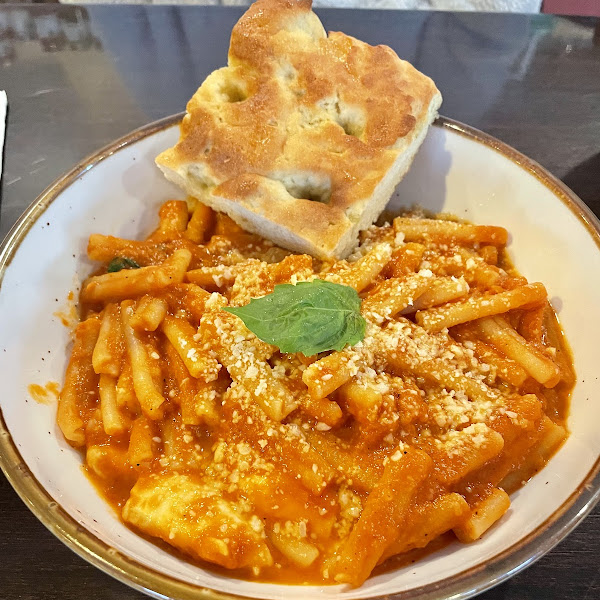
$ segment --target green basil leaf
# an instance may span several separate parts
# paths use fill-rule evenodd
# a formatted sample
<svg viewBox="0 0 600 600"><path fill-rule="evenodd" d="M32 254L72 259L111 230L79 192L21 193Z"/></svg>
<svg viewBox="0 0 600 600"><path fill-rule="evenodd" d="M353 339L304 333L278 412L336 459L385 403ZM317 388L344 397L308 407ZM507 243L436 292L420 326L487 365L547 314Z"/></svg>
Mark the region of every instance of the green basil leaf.
<svg viewBox="0 0 600 600"><path fill-rule="evenodd" d="M291 353L300 352L307 356L330 350L341 350L347 345L353 345L364 339L366 323L360 312L361 301L356 291L351 287L322 280L316 279L310 282L301 282L295 285L287 284L276 285L273 292L261 298L251 300L249 304L241 307L228 307L223 309L242 319L247 328L260 339L278 347L282 352Z"/></svg>
<svg viewBox="0 0 600 600"><path fill-rule="evenodd" d="M123 269L136 269L141 267L137 262L132 259L125 257L114 257L110 262L108 266L107 271L109 273L117 272Z"/></svg>

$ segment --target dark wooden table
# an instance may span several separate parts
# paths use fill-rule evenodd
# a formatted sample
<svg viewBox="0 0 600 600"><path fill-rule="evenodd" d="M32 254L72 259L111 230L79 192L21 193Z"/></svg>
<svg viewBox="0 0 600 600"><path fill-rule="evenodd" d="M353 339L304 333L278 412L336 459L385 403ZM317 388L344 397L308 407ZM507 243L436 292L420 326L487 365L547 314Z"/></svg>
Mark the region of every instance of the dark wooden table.
<svg viewBox="0 0 600 600"><path fill-rule="evenodd" d="M142 124L182 110L199 84L210 71L224 64L231 27L242 12L239 8L110 6L86 8L56 5L0 6L0 89L6 89L10 102L4 172L0 197L0 237L4 236L20 214L50 182L88 153ZM434 79L445 96L442 113L491 133L530 156L564 180L600 217L600 27L597 19L573 19L533 16L386 11L320 10L326 28L338 29L372 43L386 43ZM0 474L0 598L7 600L142 599L141 595L85 563L51 535L28 510ZM480 597L486 600L572 599L589 600L600 598L600 510L596 510L574 533L533 567Z"/></svg>

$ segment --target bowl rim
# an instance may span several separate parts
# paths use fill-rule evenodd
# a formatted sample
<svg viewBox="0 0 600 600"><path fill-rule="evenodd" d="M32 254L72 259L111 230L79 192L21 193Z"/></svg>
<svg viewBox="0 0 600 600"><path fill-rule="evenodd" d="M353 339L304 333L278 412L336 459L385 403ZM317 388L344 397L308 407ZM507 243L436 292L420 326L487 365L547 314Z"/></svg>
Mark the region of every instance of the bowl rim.
<svg viewBox="0 0 600 600"><path fill-rule="evenodd" d="M45 527L83 559L125 584L154 598L180 600L203 598L207 600L238 600L249 597L219 591L185 582L144 565L108 545L82 526L58 505L35 477L21 456L5 422L0 407L0 468L18 495ZM600 500L600 455L585 478L562 505L536 529L487 561L443 580L398 593L370 596L369 600L405 600L417 598L421 600L466 600L503 582L532 564L553 548L577 526ZM0 246L0 294L4 274L20 245L33 225L48 207L63 191L88 171L123 148L178 124L185 113L179 113L143 126L116 140L82 160L43 191L14 224ZM564 184L540 165L505 143L477 129L441 115L434 124L494 150L532 175L552 192L582 223L600 251L600 222L589 208Z"/></svg>

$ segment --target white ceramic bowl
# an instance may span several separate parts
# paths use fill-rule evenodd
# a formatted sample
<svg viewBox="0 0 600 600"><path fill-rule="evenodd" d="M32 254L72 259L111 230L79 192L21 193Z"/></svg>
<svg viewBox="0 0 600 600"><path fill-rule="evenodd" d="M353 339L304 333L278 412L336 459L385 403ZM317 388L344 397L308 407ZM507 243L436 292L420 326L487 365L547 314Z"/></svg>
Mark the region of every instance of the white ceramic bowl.
<svg viewBox="0 0 600 600"><path fill-rule="evenodd" d="M513 496L511 509L483 539L467 546L456 543L408 567L372 577L360 589L271 585L231 579L175 558L126 528L99 496L81 470L82 457L65 442L55 423L56 406L35 403L27 394L28 384L63 380L70 334L54 313L92 268L84 254L89 234L96 232L134 238L150 232L159 203L182 194L165 181L154 164L154 157L178 139L177 116L138 130L83 162L49 188L25 213L6 239L0 252L0 464L14 487L41 521L76 552L117 578L158 598L229 598L233 596L294 599L335 597L346 600L382 597L405 599L468 598L506 579L549 550L589 513L600 493L600 437L596 432L600 418L596 350L600 329L597 308L600 304L600 225L588 209L568 189L532 161L489 136L442 118L430 131L410 171L390 201L390 209L417 204L431 210L449 212L477 223L502 225L511 232L510 252L517 267L529 280L545 282L573 349L578 379L574 392L569 422L571 436L545 469Z"/></svg>

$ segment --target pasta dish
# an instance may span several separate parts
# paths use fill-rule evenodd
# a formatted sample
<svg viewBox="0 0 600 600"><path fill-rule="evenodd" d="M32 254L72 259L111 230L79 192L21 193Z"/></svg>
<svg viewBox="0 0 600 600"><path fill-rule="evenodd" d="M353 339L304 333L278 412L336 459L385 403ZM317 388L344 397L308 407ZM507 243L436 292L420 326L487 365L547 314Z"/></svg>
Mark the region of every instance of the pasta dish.
<svg viewBox="0 0 600 600"><path fill-rule="evenodd" d="M158 227L145 241L132 241L94 233L89 239L88 256L104 266L82 285L80 315L56 418L67 441L84 452L87 473L127 525L191 558L234 570L238 576L278 582L361 585L379 564L450 536L466 543L477 540L504 515L510 504L509 494L541 469L565 439L569 396L575 378L570 354L543 283L526 281L512 266L506 255L507 231L500 227L465 223L449 217L407 213L363 232L359 246L347 260L321 259L284 250L257 235L247 233L226 216L192 201L167 201L160 207Z"/></svg>

